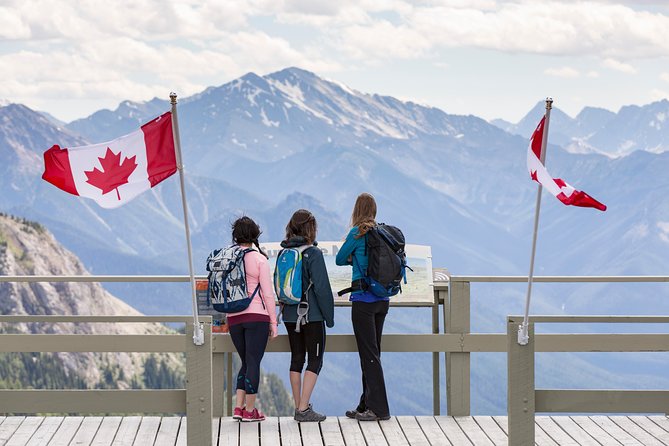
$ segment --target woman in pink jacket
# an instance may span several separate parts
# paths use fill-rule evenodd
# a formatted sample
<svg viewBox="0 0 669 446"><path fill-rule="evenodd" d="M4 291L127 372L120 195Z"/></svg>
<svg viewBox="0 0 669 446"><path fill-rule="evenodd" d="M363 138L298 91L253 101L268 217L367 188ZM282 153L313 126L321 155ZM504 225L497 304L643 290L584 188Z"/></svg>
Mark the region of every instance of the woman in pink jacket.
<svg viewBox="0 0 669 446"><path fill-rule="evenodd" d="M275 295L267 257L260 248L258 241L261 231L257 224L250 217L241 217L232 224L232 242L244 248L258 248L247 253L244 258L244 267L249 297L259 284L260 290L252 300L248 308L240 312L227 315L230 336L241 359L241 367L237 376L236 393L236 403L233 418L244 422L263 421L266 416L255 407L260 375L260 363L265 351L268 339L277 337L277 322L275 308Z"/></svg>

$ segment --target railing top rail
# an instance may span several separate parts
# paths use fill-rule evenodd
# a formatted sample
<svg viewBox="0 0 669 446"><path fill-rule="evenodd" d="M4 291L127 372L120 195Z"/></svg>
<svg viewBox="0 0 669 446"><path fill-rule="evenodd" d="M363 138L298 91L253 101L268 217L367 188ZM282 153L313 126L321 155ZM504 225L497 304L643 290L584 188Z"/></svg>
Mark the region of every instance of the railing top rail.
<svg viewBox="0 0 669 446"><path fill-rule="evenodd" d="M551 282L562 283L595 282L669 282L669 276L533 276L533 282ZM451 276L450 280L453 282L493 282L497 283L508 282L528 282L528 276Z"/></svg>
<svg viewBox="0 0 669 446"><path fill-rule="evenodd" d="M189 282L189 275L5 275L0 277L0 282ZM558 283L599 282L669 282L669 276L646 275L642 276L534 276L533 282L554 282ZM454 276L449 279L453 282L491 282L495 283L516 282L527 282L527 276ZM434 287L444 287L448 285L448 281L434 280ZM195 279L207 279L206 275L196 275Z"/></svg>
<svg viewBox="0 0 669 446"><path fill-rule="evenodd" d="M63 322L76 323L178 323L186 323L192 321L192 316L106 316L82 315L0 315L0 323L31 323L35 322L44 323L59 323ZM201 319L206 322L211 320L211 316L202 316Z"/></svg>
<svg viewBox="0 0 669 446"><path fill-rule="evenodd" d="M567 316L561 315L557 316L539 315L529 317L530 323L669 323L669 315L663 316L635 316L627 315L619 316L605 315ZM521 321L524 316L509 316L509 318L515 321Z"/></svg>
<svg viewBox="0 0 669 446"><path fill-rule="evenodd" d="M0 282L190 282L190 276L186 275L18 275L8 276L0 276ZM197 276L196 274L195 279L206 279L208 276Z"/></svg>

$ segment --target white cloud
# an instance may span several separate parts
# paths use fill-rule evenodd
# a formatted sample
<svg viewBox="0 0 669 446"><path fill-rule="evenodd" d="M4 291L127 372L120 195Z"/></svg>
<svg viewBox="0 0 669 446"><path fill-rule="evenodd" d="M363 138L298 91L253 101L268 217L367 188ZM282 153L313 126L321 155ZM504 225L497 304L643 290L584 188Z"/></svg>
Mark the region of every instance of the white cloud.
<svg viewBox="0 0 669 446"><path fill-rule="evenodd" d="M657 101L665 99L669 99L669 91L662 90L658 89L652 89L650 92L650 96L652 101Z"/></svg>
<svg viewBox="0 0 669 446"><path fill-rule="evenodd" d="M669 82L669 72L664 72L659 75L660 79L664 81Z"/></svg>
<svg viewBox="0 0 669 446"><path fill-rule="evenodd" d="M352 33L365 40L358 41L361 53L367 51L367 56L374 58L382 40L390 35L411 36L412 32L421 36L422 41L416 46L424 53L436 48L473 47L503 51L552 55L586 55L624 60L642 57L666 56L669 52L669 16L640 11L621 5L591 2L519 2L513 1L490 4L485 8L474 6L468 7L466 2L446 2L419 4L401 14L399 23L391 23L382 18L370 16L371 23L364 24L368 29L375 30L381 28L382 34L371 33L361 36L355 25L331 28L327 32L332 36L346 36ZM350 47L347 39L333 39L349 51ZM392 38L385 46L391 52L394 47ZM411 42L405 42L402 46L407 47ZM374 45L369 44L370 39L374 41Z"/></svg>
<svg viewBox="0 0 669 446"><path fill-rule="evenodd" d="M599 72L592 70L585 75L589 78L599 78L600 75Z"/></svg>
<svg viewBox="0 0 669 446"><path fill-rule="evenodd" d="M611 58L606 58L602 63L602 65L610 69L621 72L629 74L634 74L638 71L632 65L625 63L619 61Z"/></svg>
<svg viewBox="0 0 669 446"><path fill-rule="evenodd" d="M565 78L576 78L580 77L580 72L575 69L570 67L566 67L554 68L549 68L544 70L544 74L551 76Z"/></svg>

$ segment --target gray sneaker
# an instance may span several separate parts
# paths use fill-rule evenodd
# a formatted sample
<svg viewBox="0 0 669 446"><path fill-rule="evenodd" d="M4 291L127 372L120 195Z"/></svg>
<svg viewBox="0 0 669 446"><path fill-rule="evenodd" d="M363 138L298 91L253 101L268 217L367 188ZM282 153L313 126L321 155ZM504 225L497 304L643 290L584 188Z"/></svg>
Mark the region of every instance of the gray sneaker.
<svg viewBox="0 0 669 446"><path fill-rule="evenodd" d="M314 411L311 404L309 404L308 408L303 411L296 410L294 420L300 422L320 422L325 420L326 416L318 413Z"/></svg>

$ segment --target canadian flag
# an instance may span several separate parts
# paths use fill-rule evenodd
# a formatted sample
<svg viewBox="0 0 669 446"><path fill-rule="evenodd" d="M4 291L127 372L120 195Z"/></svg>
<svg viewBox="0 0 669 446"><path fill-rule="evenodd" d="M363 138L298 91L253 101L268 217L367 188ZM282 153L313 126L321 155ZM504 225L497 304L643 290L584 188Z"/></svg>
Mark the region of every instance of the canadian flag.
<svg viewBox="0 0 669 446"><path fill-rule="evenodd" d="M539 123L532 136L528 147L527 158L527 165L531 178L539 183L548 190L565 205L570 205L582 207L590 207L605 211L607 207L583 191L579 191L561 179L552 177L547 170L541 160L541 151L545 120L545 115Z"/></svg>
<svg viewBox="0 0 669 446"><path fill-rule="evenodd" d="M176 172L177 167L172 128L171 111L166 113L144 125L138 130L109 142L87 146L68 148L61 148L56 144L43 153L45 169L42 178L57 187L72 194L93 199L103 208L113 208L123 205L145 191L156 185Z"/></svg>

